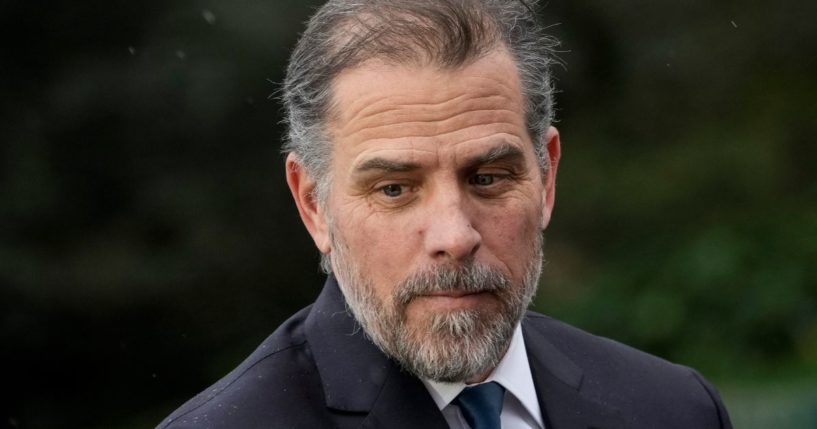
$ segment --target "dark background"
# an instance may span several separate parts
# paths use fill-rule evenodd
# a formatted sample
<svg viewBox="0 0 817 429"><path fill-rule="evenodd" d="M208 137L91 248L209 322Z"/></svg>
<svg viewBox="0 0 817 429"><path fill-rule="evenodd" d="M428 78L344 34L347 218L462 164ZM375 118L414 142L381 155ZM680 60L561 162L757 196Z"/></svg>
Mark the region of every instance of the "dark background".
<svg viewBox="0 0 817 429"><path fill-rule="evenodd" d="M0 4L0 350L3 371L0 427L152 427L176 406L226 373L292 312L313 300L322 284L317 254L298 218L284 181L279 104L268 97L277 90L289 51L316 1L36 1L8 0ZM548 3L541 18L562 41L564 68L557 69L558 113L564 156L558 181L557 208L545 243L548 263L535 307L586 329L698 368L720 387L737 427L817 427L817 108L817 6L809 1L556 1Z"/></svg>

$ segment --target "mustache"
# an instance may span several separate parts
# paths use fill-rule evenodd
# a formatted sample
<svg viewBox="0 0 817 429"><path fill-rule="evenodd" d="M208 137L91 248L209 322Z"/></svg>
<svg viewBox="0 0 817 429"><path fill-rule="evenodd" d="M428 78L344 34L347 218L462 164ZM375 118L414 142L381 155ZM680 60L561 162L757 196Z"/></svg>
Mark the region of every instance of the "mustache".
<svg viewBox="0 0 817 429"><path fill-rule="evenodd" d="M413 274L398 284L393 296L394 302L399 305L405 305L418 296L427 295L433 293L458 292L470 293L491 292L499 292L511 288L511 280L503 271L487 265L477 264L470 264L462 266L439 266Z"/></svg>

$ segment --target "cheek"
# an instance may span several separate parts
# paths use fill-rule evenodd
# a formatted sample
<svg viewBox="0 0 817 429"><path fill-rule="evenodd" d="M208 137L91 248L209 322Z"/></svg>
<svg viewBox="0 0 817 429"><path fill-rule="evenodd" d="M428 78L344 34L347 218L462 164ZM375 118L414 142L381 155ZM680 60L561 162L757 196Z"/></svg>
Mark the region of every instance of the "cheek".
<svg viewBox="0 0 817 429"><path fill-rule="evenodd" d="M482 216L481 229L484 247L496 258L500 260L515 277L522 274L526 266L527 258L531 251L531 242L539 233L540 213L529 206L524 207L506 208L502 210L486 213Z"/></svg>
<svg viewBox="0 0 817 429"><path fill-rule="evenodd" d="M390 294L395 284L402 280L402 276L407 269L410 260L409 249L409 234L405 225L394 224L376 216L368 216L364 218L349 217L339 227L343 231L342 236L351 257L363 276L371 280L375 286L379 295L384 296Z"/></svg>
<svg viewBox="0 0 817 429"><path fill-rule="evenodd" d="M516 205L510 205L496 209L482 210L479 216L482 220L480 223L486 235L492 236L507 242L512 243L518 241L520 237L525 237L534 232L538 231L541 219L541 215L540 211L536 209L534 204L518 204Z"/></svg>

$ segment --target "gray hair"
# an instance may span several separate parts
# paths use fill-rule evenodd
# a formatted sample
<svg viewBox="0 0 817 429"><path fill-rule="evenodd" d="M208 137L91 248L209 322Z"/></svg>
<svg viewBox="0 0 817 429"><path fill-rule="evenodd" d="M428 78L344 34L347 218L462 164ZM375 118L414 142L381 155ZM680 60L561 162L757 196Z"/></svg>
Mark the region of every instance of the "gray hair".
<svg viewBox="0 0 817 429"><path fill-rule="evenodd" d="M325 124L332 113L332 86L334 78L343 70L355 67L368 60L379 59L395 64L419 63L425 61L446 68L463 66L503 44L516 62L526 105L526 124L542 170L548 169L547 152L543 138L553 119L553 88L550 67L555 62L554 49L558 44L557 40L545 34L545 28L537 22L533 7L537 0L328 0L309 21L291 56L282 90L282 95L289 132L282 151L294 153L307 172L317 183L315 197L320 204L326 201L330 182L331 144Z"/></svg>

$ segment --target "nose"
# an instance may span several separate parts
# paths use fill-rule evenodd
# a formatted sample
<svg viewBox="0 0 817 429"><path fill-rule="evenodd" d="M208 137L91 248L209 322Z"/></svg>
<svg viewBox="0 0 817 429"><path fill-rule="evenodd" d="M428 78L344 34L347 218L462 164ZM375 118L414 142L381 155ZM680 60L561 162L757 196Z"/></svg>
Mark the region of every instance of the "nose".
<svg viewBox="0 0 817 429"><path fill-rule="evenodd" d="M433 259L440 262L462 262L474 257L481 244L482 236L474 226L472 219L472 214L464 200L458 195L451 195L454 193L446 193L446 195L440 195L431 205L427 213L426 227L424 231L424 242L427 254Z"/></svg>

